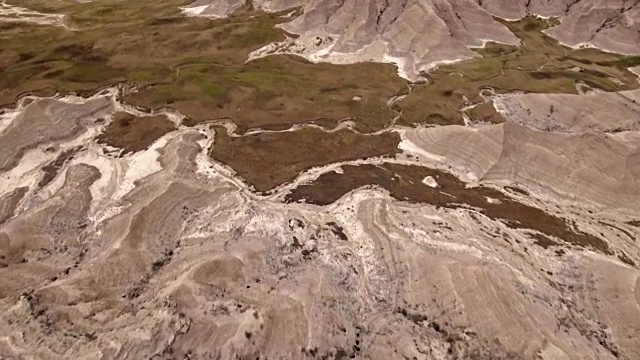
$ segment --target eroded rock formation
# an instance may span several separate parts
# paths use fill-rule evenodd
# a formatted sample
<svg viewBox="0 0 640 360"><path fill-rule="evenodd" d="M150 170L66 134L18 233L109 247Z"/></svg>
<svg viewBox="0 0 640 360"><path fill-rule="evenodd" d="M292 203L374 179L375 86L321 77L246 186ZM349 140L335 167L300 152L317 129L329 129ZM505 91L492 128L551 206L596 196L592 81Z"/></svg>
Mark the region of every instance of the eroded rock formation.
<svg viewBox="0 0 640 360"><path fill-rule="evenodd" d="M243 128L227 117L189 123L181 112L164 106L152 111L123 103L130 86L111 87L89 96L23 96L0 114L0 313L0 358L98 359L471 359L640 359L640 246L640 171L639 91L601 93L582 83L575 95L499 93L485 85L472 102L457 89L443 87L440 96L462 98L433 108L458 114L482 105L502 115L498 123L472 122L467 115L459 125L401 126L402 100L421 85L409 84L385 104L385 125L368 133L357 126L369 118L302 121L286 128ZM592 24L569 40L562 32L601 12L597 1L485 1L420 0L386 1L253 1L252 6L271 12L301 7L283 27L301 37L253 53L294 52L320 62L395 61L408 79L438 62L480 55L469 49L489 40L510 43L519 41L490 15L511 19L530 14L562 17L555 34L563 41L629 47L630 21L611 22L586 42ZM192 14L225 17L247 5L242 1L198 1L186 10ZM611 8L627 10L620 19L635 16L635 2L611 1ZM359 93L346 99L354 106L367 94ZM573 91L577 83L562 77Z"/></svg>
<svg viewBox="0 0 640 360"><path fill-rule="evenodd" d="M410 358L557 358L565 355L592 358L636 357L640 351L634 338L639 330L628 319L637 315L638 301L633 294L638 285L637 206L633 201L640 177L630 160L638 153L632 133L607 136L537 132L511 122L477 129L456 126L402 131L401 154L393 159L376 158L328 165L301 174L295 182L267 195L256 195L228 168L206 156L215 143L213 130L206 125L167 132L145 150L127 154L85 137L95 137L118 113L131 112L140 122L146 115L117 102L113 92L87 99L29 99L1 118L6 129L19 129L25 115L36 111L42 124L52 122L62 110L71 129L81 125L85 130L54 137L62 128L45 127L39 141L24 149L17 166L3 170L0 199L1 287L0 299L2 343L0 354L7 357L69 358L212 357L308 358L352 356L375 359ZM387 187L359 188L324 207L282 200L298 186L311 186L324 175L345 173L379 166ZM598 241L599 245L571 241L575 236L513 220L503 205L546 216L569 231ZM397 196L433 191L438 203L423 196L405 202ZM79 111L90 104L100 104L102 121L90 121L97 113ZM429 169L426 179L412 178L411 167ZM165 117L180 120L180 115L166 110ZM53 177L43 170L55 162ZM453 183L468 180L467 191ZM481 181L486 190L472 188ZM51 179L39 186L44 175Z"/></svg>
<svg viewBox="0 0 640 360"><path fill-rule="evenodd" d="M367 1L307 0L262 0L251 2L255 7L268 11L278 11L298 7L302 12L280 27L288 32L300 36L256 50L252 58L277 53L297 54L315 62L350 63L368 61L396 63L402 76L412 80L418 79L420 71L425 71L441 63L478 56L471 48L480 47L488 41L517 45L518 39L505 27L492 16L514 21L528 15L560 18L560 24L548 30L549 34L570 47L594 47L625 54L640 54L640 38L638 34L640 3L622 0L602 2L595 0L532 1L480 0L410 0L394 1L372 0ZM226 17L245 4L244 0L199 0L185 9L193 15Z"/></svg>

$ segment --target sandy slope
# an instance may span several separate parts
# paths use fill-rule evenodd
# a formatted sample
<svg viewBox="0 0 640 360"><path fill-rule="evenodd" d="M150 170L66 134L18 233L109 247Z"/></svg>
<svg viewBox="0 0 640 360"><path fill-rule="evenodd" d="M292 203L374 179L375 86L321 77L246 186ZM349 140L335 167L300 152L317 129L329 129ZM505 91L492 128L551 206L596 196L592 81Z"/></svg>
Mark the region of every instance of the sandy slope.
<svg viewBox="0 0 640 360"><path fill-rule="evenodd" d="M562 17L562 21L560 25L549 30L548 33L568 45L574 47L595 47L608 51L626 54L640 54L640 38L638 34L640 27L640 3L636 1L618 0L612 1L582 0L570 7L566 15Z"/></svg>

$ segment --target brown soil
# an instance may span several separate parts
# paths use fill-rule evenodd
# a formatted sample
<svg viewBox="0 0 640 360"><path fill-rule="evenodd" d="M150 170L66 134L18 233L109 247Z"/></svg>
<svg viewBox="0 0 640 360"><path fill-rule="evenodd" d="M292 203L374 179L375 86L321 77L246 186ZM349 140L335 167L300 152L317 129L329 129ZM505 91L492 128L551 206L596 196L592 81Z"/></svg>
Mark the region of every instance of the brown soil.
<svg viewBox="0 0 640 360"><path fill-rule="evenodd" d="M635 267L636 265L634 261L627 255L623 253L622 253L618 255L618 257L620 260L628 265Z"/></svg>
<svg viewBox="0 0 640 360"><path fill-rule="evenodd" d="M253 187L258 191L262 192L270 190L281 184L294 180L299 173L316 166L321 166L337 162L389 155L394 155L397 151L400 138L396 133L386 133L379 135L363 135L353 131L345 129L330 133L316 128L304 128L296 131L275 133L266 133L236 137L232 137L227 134L225 129L217 128L215 139L215 144L211 152L213 158L230 166Z"/></svg>
<svg viewBox="0 0 640 360"><path fill-rule="evenodd" d="M127 113L118 112L114 115L114 119L98 137L98 142L114 147L124 149L125 153L140 151L146 149L158 139L167 133L176 129L175 125L163 115L146 117L137 117Z"/></svg>
<svg viewBox="0 0 640 360"><path fill-rule="evenodd" d="M61 153L58 157L46 165L42 167L43 176L38 183L38 187L41 188L49 184L58 174L63 165L69 160L72 159L77 151L80 150L80 147L75 147L66 150Z"/></svg>
<svg viewBox="0 0 640 360"><path fill-rule="evenodd" d="M19 187L8 193L0 197L0 225L1 225L15 215L14 213L17 206L29 189L29 187Z"/></svg>
<svg viewBox="0 0 640 360"><path fill-rule="evenodd" d="M529 236L535 240L534 244L544 248L547 249L552 246L557 246L561 244L545 235L537 233L529 234Z"/></svg>
<svg viewBox="0 0 640 360"><path fill-rule="evenodd" d="M517 193L521 195L528 196L530 195L529 192L518 187L514 186L505 186L504 188L513 192Z"/></svg>
<svg viewBox="0 0 640 360"><path fill-rule="evenodd" d="M636 227L640 227L640 220L632 220L634 221L630 221L626 222L626 224Z"/></svg>
<svg viewBox="0 0 640 360"><path fill-rule="evenodd" d="M495 109L493 105L493 101L488 101L490 102L480 104L473 108L466 111L466 113L471 121L475 123L481 122L498 124L503 123L507 120L499 113Z"/></svg>
<svg viewBox="0 0 640 360"><path fill-rule="evenodd" d="M193 125L206 120L230 117L238 126L237 132L242 133L249 129L256 128L276 130L285 128L293 124L313 122L332 128L342 119L349 118L356 120L359 131L369 132L381 129L389 125L395 113L385 104L389 98L406 86L404 81L397 76L394 68L389 65L367 63L339 66L328 64L312 64L301 58L290 56L272 56L236 66L223 66L216 64L199 64L181 67L178 78L173 83L154 86L127 96L125 100L134 105L152 109L169 106L178 110L190 118L184 125ZM360 96L360 101L353 101L354 96Z"/></svg>
<svg viewBox="0 0 640 360"><path fill-rule="evenodd" d="M393 197L399 200L430 204L440 207L453 208L473 208L489 218L502 220L508 227L535 230L547 236L558 238L575 245L591 248L607 254L612 254L606 242L595 236L580 231L563 219L549 214L540 209L520 203L497 190L482 186L466 188L466 184L451 174L438 170L425 167L394 164L385 164L381 166L368 165L343 167L343 174L332 172L324 174L311 184L299 186L287 196L287 202L295 202L304 200L308 203L319 205L331 204L353 189L368 185L376 185L388 190ZM440 184L435 188L424 185L421 180L430 175ZM488 198L496 201L489 202ZM549 240L544 243L550 245Z"/></svg>

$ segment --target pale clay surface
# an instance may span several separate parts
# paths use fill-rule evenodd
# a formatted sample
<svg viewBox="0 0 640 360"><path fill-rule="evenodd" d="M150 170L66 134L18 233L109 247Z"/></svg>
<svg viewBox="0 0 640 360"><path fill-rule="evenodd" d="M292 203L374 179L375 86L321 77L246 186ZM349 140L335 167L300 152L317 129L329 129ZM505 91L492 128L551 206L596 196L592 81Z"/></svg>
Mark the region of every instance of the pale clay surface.
<svg viewBox="0 0 640 360"><path fill-rule="evenodd" d="M639 270L613 257L570 246L562 246L564 254L535 245L525 231L512 229L473 210L454 210L399 202L377 189L357 189L325 208L302 204L284 204L280 201L290 188L339 168L340 164L313 169L269 196L256 196L230 170L205 156L214 135L207 127L185 128L167 134L146 151L118 158L118 153L88 139L106 123L91 121L99 110L109 122L111 113L128 108L115 101L116 88L91 98L36 99L3 115L3 134L12 131L14 143L26 144L19 120L36 111L42 124L54 122L58 113L66 113L65 124L49 136L41 136L20 154L10 153L4 164L20 164L2 172L1 210L8 214L0 228L0 242L23 253L26 263L9 265L0 279L2 320L0 354L46 358L141 358L161 354L170 346L175 354L213 354L222 358L255 354L269 358L300 358L302 353L329 354L343 348L351 355L357 340L360 357L376 359L410 358L447 359L452 346L468 354L555 359L565 357L613 359L612 351L630 359L640 354L637 323L627 319L640 315L638 294ZM517 184L531 192L531 196L511 193L522 201L572 220L582 230L603 235L615 253L639 261L638 228L624 223L639 213L633 194L638 194L638 175L628 161L638 155L636 131L614 135L541 132L513 123L499 125L421 129L389 129L401 132L405 154L392 162L438 167L486 184ZM38 189L39 169L66 148L82 146L48 186ZM342 241L329 224L340 225L348 239ZM21 197L14 193L21 186L30 186ZM356 161L352 164L379 163L378 159ZM425 179L425 187L438 186L434 179ZM610 165L604 168L598 165L604 157ZM568 166L580 160L585 166Z"/></svg>

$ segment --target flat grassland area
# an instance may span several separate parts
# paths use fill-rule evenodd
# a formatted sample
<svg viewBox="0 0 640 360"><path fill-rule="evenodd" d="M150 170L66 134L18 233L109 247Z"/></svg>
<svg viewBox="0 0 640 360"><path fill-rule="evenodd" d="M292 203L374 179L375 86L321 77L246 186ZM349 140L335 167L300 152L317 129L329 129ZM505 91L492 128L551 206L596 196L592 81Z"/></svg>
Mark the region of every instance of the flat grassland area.
<svg viewBox="0 0 640 360"><path fill-rule="evenodd" d="M107 0L89 3L12 0L8 3L47 13L65 14L64 27L0 21L0 104L12 104L21 93L49 95L62 91L89 94L101 87L126 82L137 90L124 94L123 101L149 109L172 107L187 116L184 124L190 126L209 120L223 119L235 122L237 135L252 129L284 130L295 124L313 123L329 130L345 119L353 121L355 133L367 134L386 129L395 124L408 126L462 124L464 112L472 121L501 122L502 118L479 92L506 93L516 91L547 93L576 93L578 83L607 92L638 88L637 76L627 69L640 63L640 58L617 55L591 49L575 50L564 47L543 32L554 21L528 17L516 22L502 21L523 41L519 47L490 43L478 50L478 57L442 67L424 75L428 82L413 85L397 76L393 65L366 63L350 65L314 64L293 56L271 56L246 63L248 53L270 42L283 39L285 34L274 26L288 20L283 13L263 13L247 5L225 19L209 19L183 16L178 8L189 0L148 1ZM331 151L336 145L324 138L335 135L344 140L345 131L330 133L304 128L293 132L274 132L261 141L256 134L243 138L228 138L221 133L212 156L235 169L257 189L268 190L313 166L346 159L343 153L349 153L358 158L393 154L394 150L387 146L377 150L375 144L389 140L376 135L366 137L367 144L355 153L343 148L343 152ZM286 154L295 133L311 145L304 151L326 155L311 155L296 159ZM152 141L170 128L144 131L140 122L135 122L137 131ZM118 145L113 136L123 129L108 129L103 137ZM388 100L399 95L406 95L394 104ZM350 140L339 146L349 147ZM149 127L158 126L149 120Z"/></svg>
<svg viewBox="0 0 640 360"><path fill-rule="evenodd" d="M224 130L217 131L216 142L211 153L212 157L231 166L252 185L259 191L268 191L283 183L294 180L299 173L311 167L327 165L332 163L376 156L394 155L398 151L398 145L400 138L396 133L388 132L378 135L363 135L348 129L343 129L333 132L326 132L316 128L304 128L294 132L272 133L264 133L255 135L236 137L229 137Z"/></svg>

